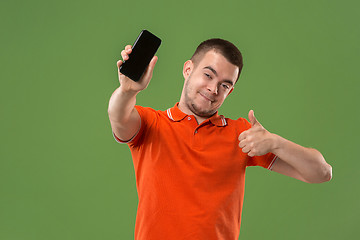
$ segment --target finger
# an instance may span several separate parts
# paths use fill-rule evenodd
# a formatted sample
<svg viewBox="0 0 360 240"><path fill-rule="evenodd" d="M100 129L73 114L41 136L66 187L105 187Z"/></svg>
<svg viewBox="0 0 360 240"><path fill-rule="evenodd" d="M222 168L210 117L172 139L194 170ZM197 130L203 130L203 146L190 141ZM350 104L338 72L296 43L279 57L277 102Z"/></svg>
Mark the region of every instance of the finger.
<svg viewBox="0 0 360 240"><path fill-rule="evenodd" d="M239 135L238 140L241 141L245 139L246 139L247 132L246 134L246 132L248 131L244 131Z"/></svg>
<svg viewBox="0 0 360 240"><path fill-rule="evenodd" d="M124 50L126 54L130 54L132 51L132 46L131 45L127 45L125 48L125 50Z"/></svg>
<svg viewBox="0 0 360 240"><path fill-rule="evenodd" d="M128 60L129 58L129 57L125 50L123 50L122 52L121 50L121 55L124 61Z"/></svg>
<svg viewBox="0 0 360 240"><path fill-rule="evenodd" d="M244 148L245 147L247 142L244 140L243 140L239 142L239 146L240 148Z"/></svg>
<svg viewBox="0 0 360 240"><path fill-rule="evenodd" d="M255 117L254 112L253 110L250 110L248 116L250 122L252 126L253 126L259 123Z"/></svg>
<svg viewBox="0 0 360 240"><path fill-rule="evenodd" d="M248 156L253 157L257 155L252 151L249 151L251 152L248 152Z"/></svg>
<svg viewBox="0 0 360 240"><path fill-rule="evenodd" d="M119 69L122 64L124 62L122 60L118 60L120 61L117 61L117 66Z"/></svg>
<svg viewBox="0 0 360 240"><path fill-rule="evenodd" d="M251 149L248 145L242 148L242 152L246 153L250 152Z"/></svg>
<svg viewBox="0 0 360 240"><path fill-rule="evenodd" d="M152 76L153 70L158 59L157 55L156 57L155 55L150 62L144 74L144 77L142 78L151 78Z"/></svg>
<svg viewBox="0 0 360 240"><path fill-rule="evenodd" d="M149 65L151 69L154 69L154 67L158 59L157 55L156 57L155 55L150 62Z"/></svg>
<svg viewBox="0 0 360 240"><path fill-rule="evenodd" d="M128 53L130 51L131 53L132 47L131 45L127 45L126 44L125 49Z"/></svg>

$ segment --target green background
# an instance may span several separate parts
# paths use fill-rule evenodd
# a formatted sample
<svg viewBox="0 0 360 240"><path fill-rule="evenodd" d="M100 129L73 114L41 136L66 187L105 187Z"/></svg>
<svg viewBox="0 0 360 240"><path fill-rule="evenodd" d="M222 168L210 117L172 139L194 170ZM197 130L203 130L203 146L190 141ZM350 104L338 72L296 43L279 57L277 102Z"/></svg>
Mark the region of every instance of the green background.
<svg viewBox="0 0 360 240"><path fill-rule="evenodd" d="M359 163L357 154L359 139L359 85L360 30L359 1L301 0L193 1L68 1L2 1L0 3L0 69L0 134L0 240L133 239L137 200L134 171L130 153L126 145L117 144L113 138L107 113L108 102L112 93L118 86L116 63L125 45L132 44L142 29L147 29L159 36L163 42L157 54L159 58L149 88L138 96L137 104L165 110L179 100L183 82L182 67L200 42L211 37L220 37L232 41L243 53L245 66L234 91L227 99L219 113L231 118L246 117L249 110L254 109L258 120L269 130L302 145L319 149L333 168L333 178L329 183L309 184L257 167L248 168L240 239L357 239L360 232L358 226L360 212Z"/></svg>

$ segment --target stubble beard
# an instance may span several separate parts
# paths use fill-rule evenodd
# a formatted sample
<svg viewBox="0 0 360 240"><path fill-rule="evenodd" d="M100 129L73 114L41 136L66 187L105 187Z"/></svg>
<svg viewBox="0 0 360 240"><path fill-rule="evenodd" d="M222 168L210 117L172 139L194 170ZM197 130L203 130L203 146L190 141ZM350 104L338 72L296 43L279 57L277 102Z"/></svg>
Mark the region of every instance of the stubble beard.
<svg viewBox="0 0 360 240"><path fill-rule="evenodd" d="M185 102L189 110L195 114L196 115L202 117L210 117L216 113L217 109L201 109L201 107L197 106L194 101L193 101L189 95L189 81L188 80L185 86ZM198 94L197 92L196 94Z"/></svg>

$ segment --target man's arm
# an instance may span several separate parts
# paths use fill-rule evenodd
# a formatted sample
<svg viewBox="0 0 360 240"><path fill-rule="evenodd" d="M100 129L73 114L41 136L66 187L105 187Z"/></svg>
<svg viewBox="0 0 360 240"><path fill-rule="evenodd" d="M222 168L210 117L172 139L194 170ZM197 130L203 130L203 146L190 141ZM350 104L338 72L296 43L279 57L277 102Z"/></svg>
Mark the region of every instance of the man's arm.
<svg viewBox="0 0 360 240"><path fill-rule="evenodd" d="M279 136L273 133L273 138L274 146L271 152L278 156L278 158L272 166L272 170L281 174L296 178L302 181L309 183L320 183L330 181L332 177L332 167L328 164L326 162L322 154L318 150L311 148L306 148L294 143Z"/></svg>
<svg viewBox="0 0 360 240"><path fill-rule="evenodd" d="M241 147L243 152L248 154L250 156L260 156L265 154L271 152L278 156L278 158L272 167L273 171L295 178L308 183L318 183L330 181L332 177L332 168L325 160L321 153L315 149L303 147L268 131L257 121L252 110L249 113L249 117L252 127L239 135L239 147Z"/></svg>
<svg viewBox="0 0 360 240"><path fill-rule="evenodd" d="M122 59L117 62L118 72L120 87L115 90L111 97L109 102L108 111L109 119L111 124L112 130L118 138L124 141L130 140L138 131L140 128L140 116L135 108L136 100L136 95L147 87L151 79L153 71L155 65L157 60L155 55L149 64L147 69L141 79L137 82L130 79L121 73L120 74L119 68L123 63ZM131 46L127 45L121 53L123 60L126 61L129 57L130 52L131 54Z"/></svg>

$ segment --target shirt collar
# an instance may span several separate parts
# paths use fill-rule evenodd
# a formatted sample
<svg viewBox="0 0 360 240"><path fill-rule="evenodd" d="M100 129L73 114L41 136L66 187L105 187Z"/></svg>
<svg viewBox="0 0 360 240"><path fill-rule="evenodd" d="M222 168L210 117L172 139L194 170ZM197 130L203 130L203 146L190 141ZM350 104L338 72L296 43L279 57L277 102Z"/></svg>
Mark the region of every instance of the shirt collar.
<svg viewBox="0 0 360 240"><path fill-rule="evenodd" d="M171 120L176 122L179 121L183 120L188 115L184 113L179 109L178 104L180 103L176 103L174 107L167 109L167 115ZM222 127L226 126L227 124L227 122L224 116L222 115L218 115L218 112L215 113L215 114L208 119L211 123L217 126Z"/></svg>

